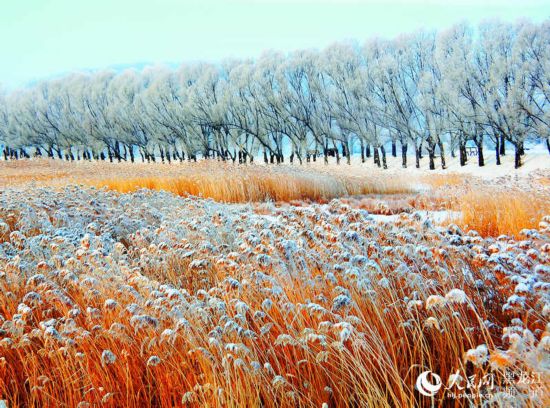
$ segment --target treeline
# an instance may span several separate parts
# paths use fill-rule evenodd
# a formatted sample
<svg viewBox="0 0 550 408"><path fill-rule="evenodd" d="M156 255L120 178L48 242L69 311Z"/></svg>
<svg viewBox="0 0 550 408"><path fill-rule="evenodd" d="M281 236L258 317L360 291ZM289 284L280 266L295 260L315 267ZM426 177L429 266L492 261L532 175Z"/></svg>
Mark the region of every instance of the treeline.
<svg viewBox="0 0 550 408"><path fill-rule="evenodd" d="M153 67L138 71L80 73L46 81L0 96L0 137L4 159L39 156L70 160L167 161L195 160L199 157L246 163L258 158L270 163L297 162L334 158L349 163L352 152L358 152L363 162L371 157L377 165L387 168L387 154L400 155L403 167L407 167L408 152L414 152L415 164L419 168L422 156L427 155L431 170L439 163L444 168L447 155L458 155L463 166L468 159L467 144L475 146L479 166L484 166L484 146L494 146L497 165L508 141L515 149L515 167L521 166L525 140L544 140L550 153L549 131L550 75L550 19L540 24L525 21L512 24L499 22L485 23L476 28L461 24L441 32L419 32L392 39L372 39L363 44L338 43L319 52L307 50L286 54L268 52L256 60L227 61L220 64L185 64L176 69Z"/></svg>

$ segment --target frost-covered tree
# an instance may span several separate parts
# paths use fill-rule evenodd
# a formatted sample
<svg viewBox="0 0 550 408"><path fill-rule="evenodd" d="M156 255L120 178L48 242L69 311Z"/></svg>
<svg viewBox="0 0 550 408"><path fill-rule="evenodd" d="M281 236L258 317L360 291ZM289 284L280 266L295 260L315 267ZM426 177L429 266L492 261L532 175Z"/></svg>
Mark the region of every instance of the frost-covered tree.
<svg viewBox="0 0 550 408"><path fill-rule="evenodd" d="M475 62L480 71L478 83L482 88L481 92L485 94L487 102L483 106L490 127L504 136L506 140L513 144L515 148L515 168L521 167L521 157L524 151L524 144L531 128L529 115L521 106L527 103L526 92L529 86L529 71L516 56L515 44L520 26L511 24L499 23L497 24L488 24L481 27L477 54L475 58Z"/></svg>
<svg viewBox="0 0 550 408"><path fill-rule="evenodd" d="M325 111L330 112L337 124L339 136L338 137L342 147L342 153L346 158L346 162L350 165L353 140L358 139L360 143L361 159L365 162L365 146L371 143L369 132L369 125L370 121L368 99L364 98L365 88L365 71L361 59L358 45L350 43L343 43L333 45L325 50L323 57L323 65L321 66L323 74Z"/></svg>
<svg viewBox="0 0 550 408"><path fill-rule="evenodd" d="M0 145L3 151L6 144L7 137L8 131L9 117L7 101L6 92L0 86Z"/></svg>
<svg viewBox="0 0 550 408"><path fill-rule="evenodd" d="M458 148L460 166L466 165L468 157L466 150L466 143L471 135L475 132L475 128L482 123L481 118L475 114L482 112L476 107L476 103L481 103L481 97L473 92L478 89L474 87L472 79L473 75L472 56L473 39L470 27L465 24L459 24L439 33L437 40L436 57L442 76L439 86L438 94L440 103L444 104L447 114L447 127L451 152ZM478 156L481 157L483 151L478 151Z"/></svg>
<svg viewBox="0 0 550 408"><path fill-rule="evenodd" d="M291 162L315 161L321 153L326 164L332 156L339 164L343 156L349 164L355 144L359 144L362 162L371 157L378 166L387 168L386 148L391 144L391 155L397 157L397 145L401 146L401 165L406 168L409 147L414 147L416 168L427 151L430 170L435 168L437 155L444 169L448 150L454 158L457 149L461 165L467 163L466 144L470 139L476 143L478 166L485 163L484 146L494 146L498 165L508 143L515 147L515 166L520 167L525 143L529 138L545 141L550 152L549 126L550 86L550 20L537 25L523 21L515 24L488 22L475 29L466 24L459 24L439 33L423 31L399 36L394 39L372 39L360 46L353 42L335 44L322 51L302 50L288 55L276 52L264 53L258 60L232 60L217 64L182 64L179 68L153 67L142 70L108 71L71 75L42 82L0 96L0 136L4 159L26 157L34 148L35 154L69 160L89 159L133 162L137 153L145 161L171 161L197 160L199 154L204 158L246 163L262 152L265 163L282 163L289 153Z"/></svg>
<svg viewBox="0 0 550 408"><path fill-rule="evenodd" d="M523 81L524 93L518 101L519 107L529 118L529 124L533 132L545 141L549 154L550 152L550 68L550 19L540 25L524 22L521 26L516 39L513 52L518 71L523 73Z"/></svg>
<svg viewBox="0 0 550 408"><path fill-rule="evenodd" d="M90 139L88 143L91 151L91 156L95 159L106 159L105 152L112 162L116 152L116 143L115 124L112 103L110 96L111 89L110 85L116 75L114 71L101 71L93 74L88 78L80 96L84 111L82 125Z"/></svg>

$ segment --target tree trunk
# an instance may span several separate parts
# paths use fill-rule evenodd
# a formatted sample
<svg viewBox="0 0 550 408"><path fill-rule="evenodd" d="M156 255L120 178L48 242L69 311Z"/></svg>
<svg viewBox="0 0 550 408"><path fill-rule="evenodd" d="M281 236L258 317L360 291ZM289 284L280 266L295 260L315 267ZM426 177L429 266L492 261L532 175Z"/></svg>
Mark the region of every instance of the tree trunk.
<svg viewBox="0 0 550 408"><path fill-rule="evenodd" d="M421 146L416 147L415 145L415 164L416 168L420 168L421 150Z"/></svg>
<svg viewBox="0 0 550 408"><path fill-rule="evenodd" d="M500 155L503 156L506 154L505 147L505 142L506 140L504 135L503 135L499 138L501 138L500 143Z"/></svg>
<svg viewBox="0 0 550 408"><path fill-rule="evenodd" d="M501 165L500 152L500 138L497 136L496 135L495 142L495 149L496 161L496 165Z"/></svg>
<svg viewBox="0 0 550 408"><path fill-rule="evenodd" d="M481 141L478 143L476 142L478 153L478 163L479 167L483 167L485 163L484 164L483 146L483 142Z"/></svg>
<svg viewBox="0 0 550 408"><path fill-rule="evenodd" d="M396 141L394 140L393 139L391 143L392 145L392 157L397 157L397 152Z"/></svg>
<svg viewBox="0 0 550 408"><path fill-rule="evenodd" d="M122 157L121 156L120 148L120 144L117 140L115 143L115 156L118 162L121 162Z"/></svg>
<svg viewBox="0 0 550 408"><path fill-rule="evenodd" d="M366 158L370 158L371 157L371 153L370 144L367 144L366 149Z"/></svg>
<svg viewBox="0 0 550 408"><path fill-rule="evenodd" d="M376 147L374 147L373 150L373 159L375 164L379 167L381 167L381 165L378 148Z"/></svg>
<svg viewBox="0 0 550 408"><path fill-rule="evenodd" d="M442 139L438 139L438 145L440 153L441 159L441 163L442 169L446 169L446 164L445 151L443 143L441 140Z"/></svg>
<svg viewBox="0 0 550 408"><path fill-rule="evenodd" d="M406 143L401 143L402 164L403 169L404 168L407 168L407 156L408 144Z"/></svg>
<svg viewBox="0 0 550 408"><path fill-rule="evenodd" d="M428 150L429 162L429 169L431 170L435 170L435 146L429 146L427 150Z"/></svg>
<svg viewBox="0 0 550 408"><path fill-rule="evenodd" d="M521 161L521 147L519 143L515 143L515 167L516 169L520 168L522 164Z"/></svg>
<svg viewBox="0 0 550 408"><path fill-rule="evenodd" d="M343 141L342 146L343 150L343 154L346 158L346 163L349 165L351 165L351 154L349 146L349 142L346 140L345 144Z"/></svg>
<svg viewBox="0 0 550 408"><path fill-rule="evenodd" d="M461 141L459 145L459 152L460 166L465 166L467 162L467 154L465 145L466 144Z"/></svg>
<svg viewBox="0 0 550 408"><path fill-rule="evenodd" d="M546 144L549 155L550 153L550 138L547 138L546 140Z"/></svg>
<svg viewBox="0 0 550 408"><path fill-rule="evenodd" d="M364 142L361 138L360 140L360 144L361 156L361 162L364 163L365 163L365 153ZM549 145L549 153L550 151L550 143ZM547 144L549 143L547 139Z"/></svg>
<svg viewBox="0 0 550 408"><path fill-rule="evenodd" d="M388 168L387 166L386 153L385 149L383 145L381 145L380 148L381 153L382 157L382 161L383 169L387 169Z"/></svg>

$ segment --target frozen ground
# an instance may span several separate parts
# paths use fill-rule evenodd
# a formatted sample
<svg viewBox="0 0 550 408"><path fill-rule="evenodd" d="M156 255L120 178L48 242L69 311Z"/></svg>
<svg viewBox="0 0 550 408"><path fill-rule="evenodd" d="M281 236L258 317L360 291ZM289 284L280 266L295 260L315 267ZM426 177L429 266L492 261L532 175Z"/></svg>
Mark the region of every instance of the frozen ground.
<svg viewBox="0 0 550 408"><path fill-rule="evenodd" d="M434 224L442 224L446 222L449 224L453 222L452 221L460 216L460 212L454 211L448 211L443 210L439 211L416 211L412 214L414 218L419 221L429 221ZM369 217L374 220L389 223L394 223L402 217L402 214L393 214L389 215L377 214L371 214Z"/></svg>
<svg viewBox="0 0 550 408"><path fill-rule="evenodd" d="M436 170L429 170L429 162L427 157L422 158L419 170L415 166L415 156L408 155L408 166L405 170L401 166L401 156L394 158L390 153L387 157L388 169L384 172L391 174L416 176L427 174L445 174L454 173L477 176L487 179L491 179L504 176L521 177L526 176L533 172L542 172L548 174L550 170L550 155L544 145L538 144L529 147L522 159L523 165L518 169L514 169L514 150L508 149L507 154L501 157L501 165L497 166L494 151L485 149L485 166L479 168L477 156L469 156L468 163L464 166L460 166L459 159L446 156L446 169L442 170L440 159L436 157ZM330 158L330 171L342 171L348 174L361 175L368 171L379 171L378 167L373 162L372 157L362 164L359 155L353 155L351 165L345 165L345 159L343 159L341 165L337 166L334 158ZM308 165L315 167L325 168L322 159Z"/></svg>

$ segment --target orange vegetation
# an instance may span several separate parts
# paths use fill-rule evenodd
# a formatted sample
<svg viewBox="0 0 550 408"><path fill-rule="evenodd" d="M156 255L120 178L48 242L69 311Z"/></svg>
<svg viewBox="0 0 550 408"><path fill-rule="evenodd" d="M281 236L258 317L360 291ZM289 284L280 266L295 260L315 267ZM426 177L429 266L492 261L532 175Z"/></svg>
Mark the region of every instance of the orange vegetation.
<svg viewBox="0 0 550 408"><path fill-rule="evenodd" d="M0 180L4 179L5 184L14 185L31 182L36 182L41 185L63 186L69 184L86 184L98 187L104 187L121 192L134 191L143 188L168 191L181 196L194 195L223 202L278 201L304 200L319 201L350 195L410 193L415 190L406 179L401 177L388 178L381 174L366 174L361 176L333 175L325 171L316 170L307 166L290 166L238 165L214 161L205 161L194 163L159 164L88 162L69 163L51 160L34 160L5 164Z"/></svg>
<svg viewBox="0 0 550 408"><path fill-rule="evenodd" d="M550 393L548 377L537 385L541 401L529 400L530 387L512 381L505 369L528 374L542 372L548 361L550 307L544 285L549 257L548 222L538 223L549 211L545 184L522 186L509 182L508 191L478 180L430 175L418 179L396 174L333 175L304 166L240 166L211 162L162 165L91 163L55 163L43 161L2 164L1 183L15 186L0 190L0 397L11 407L171 406L364 407L468 406L486 404L546 406ZM445 383L459 370L464 377L492 375L499 389L511 388L515 394L511 400L442 400L421 396L414 385L419 372L433 369ZM437 229L412 213L418 209L460 212L452 221L471 232ZM135 189L168 190L180 196L203 196L230 203L272 200L299 204L311 200L327 205L226 204ZM378 222L361 209L380 214L395 214L389 223ZM538 228L535 238L520 242L523 228ZM518 240L485 238L502 234L515 235ZM430 184L430 189L416 193L418 183ZM526 269L536 280L524 279Z"/></svg>
<svg viewBox="0 0 550 408"><path fill-rule="evenodd" d="M446 382L457 372L480 379L490 374L499 388L512 387L514 402L523 403L530 390L507 378L503 367L529 374L544 370L545 347L545 293L519 288L515 266L484 255L499 252L526 265L521 271L547 261L548 255L542 241L532 241L529 248L510 240L495 243L475 235L446 235L424 226L412 216L402 215L392 224L377 223L339 200L329 202L329 211L317 205L279 208L273 205L269 216L254 214L249 206L224 205L201 199L184 200L151 192L123 195L75 187L61 191L24 189L4 192L13 207L11 223L0 225L7 235L6 247L18 256L0 260L0 307L2 338L0 342L0 396L12 407L171 406L364 407L470 406L483 404L479 398L453 400L420 396L414 385L419 373L430 368ZM77 240L70 233L82 217L93 221ZM105 242L101 234L107 231L120 234L113 245ZM116 232L118 227L136 225L142 220L150 220L146 227ZM519 290L524 298L522 307L507 298ZM546 382L539 385L546 396L549 390ZM501 276L492 272L498 264ZM511 340L502 340L507 330ZM521 324L521 330L509 327Z"/></svg>
<svg viewBox="0 0 550 408"><path fill-rule="evenodd" d="M527 192L512 188L506 190L493 188L486 188L482 190L471 189L466 192L457 195L451 208L461 213L456 222L466 229L474 229L483 236L491 236L508 235L517 236L522 229L533 229L538 227L539 223L544 216L550 214L550 202L547 195L539 194L532 192Z"/></svg>

